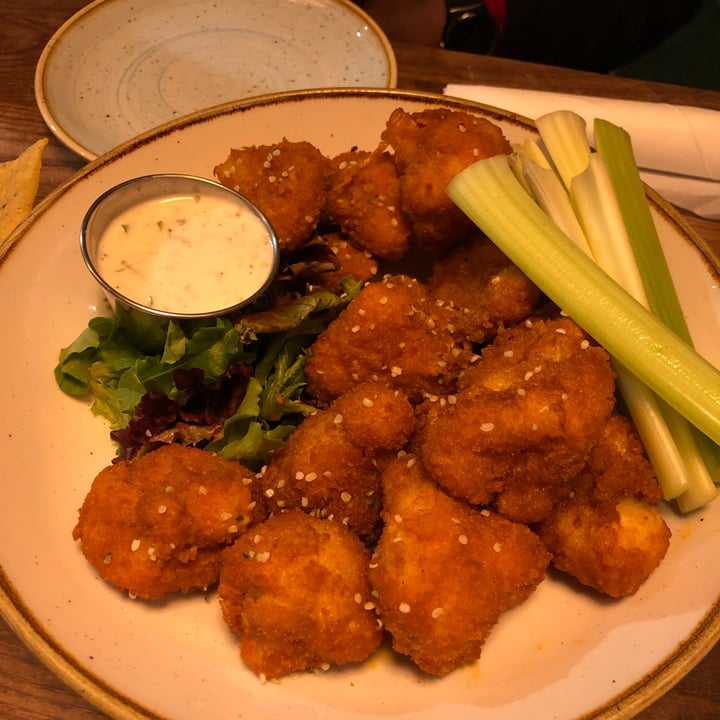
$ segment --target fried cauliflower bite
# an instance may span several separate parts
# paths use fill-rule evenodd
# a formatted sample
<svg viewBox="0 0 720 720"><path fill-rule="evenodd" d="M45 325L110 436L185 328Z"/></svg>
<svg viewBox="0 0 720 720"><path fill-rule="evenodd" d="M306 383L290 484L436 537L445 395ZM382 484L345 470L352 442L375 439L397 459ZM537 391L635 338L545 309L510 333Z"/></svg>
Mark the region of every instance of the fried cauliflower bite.
<svg viewBox="0 0 720 720"><path fill-rule="evenodd" d="M290 511L270 518L241 537L225 552L218 590L224 619L232 632L238 635L242 659L255 673L268 679L307 669L326 669L331 666L364 661L380 644L382 632L374 610L368 576L369 552L356 536L339 523L314 518L299 511Z"/></svg>
<svg viewBox="0 0 720 720"><path fill-rule="evenodd" d="M477 233L434 264L428 283L429 292L439 306L452 316L451 320L459 336L476 343L484 343L493 338L500 326L514 324L528 317L538 304L542 293L490 240Z"/></svg>
<svg viewBox="0 0 720 720"><path fill-rule="evenodd" d="M343 278L348 277L362 281L370 281L376 277L378 270L378 260L367 250L361 249L355 246L339 233L332 233L319 237L318 242L324 243L333 253L337 259L338 267L335 271L322 273L320 277L320 283L324 288L337 293L342 291L340 282Z"/></svg>
<svg viewBox="0 0 720 720"><path fill-rule="evenodd" d="M484 349L480 360L469 368L458 381L458 392L443 403L433 403L420 423L418 434L413 443L433 478L450 494L478 505L493 505L505 516L521 522L538 522L548 515L554 505L572 490L571 480L582 470L614 407L614 377L606 351L590 342L584 332L568 318L528 321L500 332L495 341Z"/></svg>
<svg viewBox="0 0 720 720"><path fill-rule="evenodd" d="M456 342L451 324L440 314L424 288L418 281L406 276L388 276L382 282L369 283L314 342L305 368L309 393L323 403L328 403L363 382L378 381L401 390L414 402L427 393L439 393L451 386L459 371L469 363L472 354L470 346Z"/></svg>
<svg viewBox="0 0 720 720"><path fill-rule="evenodd" d="M80 509L73 537L80 541L84 555L105 581L141 599L159 599L171 592L204 589L218 581L222 550L231 543L252 523L264 517L264 512L252 498L250 486L255 475L241 465L199 449L174 444L163 446L132 461L123 461L102 470L95 479Z"/></svg>
<svg viewBox="0 0 720 720"><path fill-rule="evenodd" d="M552 554L554 566L578 579L582 583L615 598L634 594L657 567L667 552L671 533L659 511L660 489L633 424L625 417L613 415L608 422L601 440L592 452L587 466L574 482L575 490L572 496L562 501L537 528L539 535Z"/></svg>
<svg viewBox="0 0 720 720"><path fill-rule="evenodd" d="M414 410L405 396L383 385L368 383L357 387L331 405L305 420L289 439L287 446L273 457L262 471L259 482L270 511L280 512L290 508L300 509L322 518L331 518L344 524L365 541L376 539L379 524L380 502L379 473L376 464L377 457L403 446L411 433L414 423Z"/></svg>
<svg viewBox="0 0 720 720"><path fill-rule="evenodd" d="M286 252L296 249L310 239L322 215L326 196L326 177L328 159L312 144L304 141L294 142L285 139L273 145L250 146L231 150L227 159L214 168L214 174L218 181L253 201L266 216L276 233L280 250Z"/></svg>
<svg viewBox="0 0 720 720"><path fill-rule="evenodd" d="M473 163L483 158L511 152L511 146L498 126L483 118L479 118L463 111L453 111L446 109L431 109L413 113L398 108L390 115L381 139L392 148L400 177L401 207L410 220L415 241L422 249L435 250L450 247L464 239L473 227L472 223L447 196L445 189L454 176Z"/></svg>
<svg viewBox="0 0 720 720"><path fill-rule="evenodd" d="M543 580L550 556L536 535L525 526L506 519L488 510L480 511L448 496L438 488L415 457L407 454L390 464L382 475L384 529L370 566L370 577L382 621L392 637L393 649L411 658L424 673L444 675L479 658L484 642L502 614L525 600Z"/></svg>
<svg viewBox="0 0 720 720"><path fill-rule="evenodd" d="M411 232L410 223L401 209L399 179L392 156L386 152L373 152L356 150L343 153L330 161L326 214L329 221L339 226L342 232L348 235L356 245L366 249L377 257L389 260L396 260L402 257L407 249Z"/></svg>

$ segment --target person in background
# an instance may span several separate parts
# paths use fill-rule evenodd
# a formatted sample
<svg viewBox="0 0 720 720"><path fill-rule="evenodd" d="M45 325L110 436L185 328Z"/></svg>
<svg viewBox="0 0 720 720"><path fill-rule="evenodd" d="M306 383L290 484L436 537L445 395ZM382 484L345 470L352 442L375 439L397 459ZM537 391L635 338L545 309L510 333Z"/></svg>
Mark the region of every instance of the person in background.
<svg viewBox="0 0 720 720"><path fill-rule="evenodd" d="M481 2L454 2L450 0L358 0L358 4L376 20L391 41L432 46L596 72L608 72L632 60L653 48L691 19L701 8L703 0L524 0L485 0Z"/></svg>

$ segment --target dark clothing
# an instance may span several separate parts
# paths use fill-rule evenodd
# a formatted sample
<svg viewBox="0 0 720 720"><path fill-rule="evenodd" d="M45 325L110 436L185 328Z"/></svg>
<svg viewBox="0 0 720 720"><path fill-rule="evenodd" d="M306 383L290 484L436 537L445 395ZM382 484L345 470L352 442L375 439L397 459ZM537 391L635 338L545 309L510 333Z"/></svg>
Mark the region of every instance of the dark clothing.
<svg viewBox="0 0 720 720"><path fill-rule="evenodd" d="M598 72L607 72L636 58L656 46L694 16L702 7L702 0L623 0L619 1L569 0L508 0L508 25L504 36L494 54L501 57Z"/></svg>

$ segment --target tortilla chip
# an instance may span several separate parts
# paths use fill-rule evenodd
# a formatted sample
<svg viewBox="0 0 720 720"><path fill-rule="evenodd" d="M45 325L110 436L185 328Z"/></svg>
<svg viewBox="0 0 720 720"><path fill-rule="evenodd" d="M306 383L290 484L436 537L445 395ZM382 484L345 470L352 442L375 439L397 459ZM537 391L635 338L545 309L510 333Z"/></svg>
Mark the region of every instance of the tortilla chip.
<svg viewBox="0 0 720 720"><path fill-rule="evenodd" d="M25 219L32 209L38 189L43 151L48 142L47 138L42 138L26 149L18 158L0 164L0 243Z"/></svg>

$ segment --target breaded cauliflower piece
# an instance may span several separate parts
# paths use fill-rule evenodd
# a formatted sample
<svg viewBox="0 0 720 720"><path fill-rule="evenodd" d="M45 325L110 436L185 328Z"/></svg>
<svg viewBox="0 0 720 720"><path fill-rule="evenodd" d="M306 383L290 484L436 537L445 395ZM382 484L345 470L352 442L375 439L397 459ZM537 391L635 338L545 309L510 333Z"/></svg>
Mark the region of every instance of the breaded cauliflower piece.
<svg viewBox="0 0 720 720"><path fill-rule="evenodd" d="M520 522L537 522L544 518L556 503L573 488L569 483L584 466L614 406L614 377L607 353L590 341L582 330L568 318L529 321L500 332L495 341L484 349L480 360L469 368L458 381L459 391L444 403L433 404L419 425L418 436L413 443L433 478L450 494L478 505L493 505L504 515Z"/></svg>
<svg viewBox="0 0 720 720"><path fill-rule="evenodd" d="M428 250L444 249L462 241L474 227L471 222L447 196L445 189L452 178L471 164L483 158L511 152L511 146L498 125L465 112L445 109L430 109L414 113L398 108L389 117L381 140L392 148L396 165L400 176L400 190L403 210L409 218L412 225L414 240L420 248Z"/></svg>
<svg viewBox="0 0 720 720"><path fill-rule="evenodd" d="M272 145L249 146L231 150L227 159L214 168L214 174L218 181L253 201L266 216L276 233L280 250L286 252L296 249L310 239L320 221L324 208L326 196L326 176L329 160L311 143L304 141L293 142L285 139Z"/></svg>
<svg viewBox="0 0 720 720"><path fill-rule="evenodd" d="M377 383L365 383L353 389L330 406L306 419L290 437L286 447L271 458L257 480L271 512L281 512L290 508L299 509L321 518L331 518L345 525L365 541L376 540L380 518L380 490L377 457L403 447L414 427L414 412L406 397L397 391Z"/></svg>
<svg viewBox="0 0 720 720"><path fill-rule="evenodd" d="M393 649L410 657L418 667L429 674L442 675L479 658L484 642L502 614L525 600L543 580L550 556L536 535L525 526L506 519L488 510L480 511L448 496L437 487L415 456L405 455L390 464L383 473L384 529L370 567L370 575L382 621L392 637Z"/></svg>
<svg viewBox="0 0 720 720"><path fill-rule="evenodd" d="M241 657L255 673L268 679L307 669L326 669L331 665L341 665L363 661L376 650L382 639L382 631L374 610L368 576L369 552L356 536L338 522L316 519L297 510L272 517L244 535L225 553L218 591L224 618L232 632L239 635Z"/></svg>
<svg viewBox="0 0 720 720"><path fill-rule="evenodd" d="M592 452L587 466L573 484L575 489L573 495L562 501L538 527L539 535L552 554L554 566L577 578L580 582L612 597L621 597L634 594L653 572L668 550L671 533L659 511L660 489L633 424L623 416L613 415L608 422L601 440Z"/></svg>
<svg viewBox="0 0 720 720"><path fill-rule="evenodd" d="M489 240L478 234L453 249L443 258L435 262L428 283L428 291L437 304L447 313L449 320L455 327L458 336L476 343L485 343L493 338L499 327L514 324L530 316L541 298L540 290Z"/></svg>
<svg viewBox="0 0 720 720"><path fill-rule="evenodd" d="M320 274L319 285L333 292L340 293L342 290L340 282L343 278L348 277L362 281L370 281L376 278L378 271L378 261L369 251L356 247L342 235L337 233L332 233L318 237L318 242L322 242L332 251L336 258L339 266L337 270Z"/></svg>
<svg viewBox="0 0 720 720"><path fill-rule="evenodd" d="M331 170L328 176L328 192L326 206L326 214L329 221L338 225L343 233L347 234L356 245L366 249L374 255L387 260L396 260L402 257L408 248L411 231L410 223L401 209L399 179L392 156L386 152L373 152L356 150L343 153L330 161Z"/></svg>
<svg viewBox="0 0 720 720"><path fill-rule="evenodd" d="M221 551L254 522L264 518L264 507L257 505L251 494L252 472L236 462L225 460L204 450L174 444L163 446L132 461L123 461L102 470L95 479L80 509L73 537L81 542L83 554L105 581L141 599L159 599L169 593L205 589L217 581L221 562Z"/></svg>
<svg viewBox="0 0 720 720"><path fill-rule="evenodd" d="M452 386L459 371L469 363L472 353L469 345L456 342L453 327L437 311L424 286L416 280L402 275L385 277L381 282L369 283L317 339L310 349L311 354L305 366L309 393L325 404L363 382L378 381L403 391L413 401L420 400L425 393L440 393Z"/></svg>

